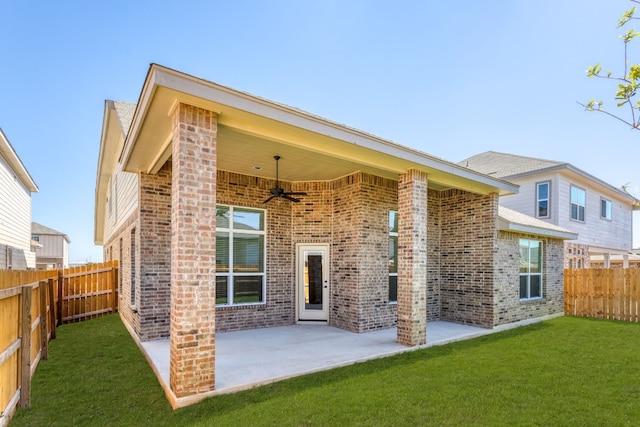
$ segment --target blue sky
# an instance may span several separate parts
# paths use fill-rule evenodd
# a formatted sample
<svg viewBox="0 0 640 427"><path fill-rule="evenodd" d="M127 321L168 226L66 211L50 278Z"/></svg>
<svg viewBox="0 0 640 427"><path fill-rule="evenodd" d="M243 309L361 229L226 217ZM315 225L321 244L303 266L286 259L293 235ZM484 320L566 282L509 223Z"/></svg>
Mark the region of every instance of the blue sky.
<svg viewBox="0 0 640 427"><path fill-rule="evenodd" d="M304 110L455 162L483 151L492 150L569 162L615 186L629 183L632 194L640 196L640 134L601 114L585 112L576 102L602 98L611 110L614 85L585 77L587 66L600 62L615 73L623 68L623 48L616 25L618 16L634 5L626 0L408 1L395 2L348 0L310 2L304 1L130 1L90 2L62 0L58 2L9 1L4 4L0 40L2 63L0 70L0 125L39 187L32 199L33 220L71 236L70 261L102 260L102 248L93 245L94 194L97 159L105 99L136 102L150 63L155 63ZM636 226L634 246L640 246L640 227Z"/></svg>

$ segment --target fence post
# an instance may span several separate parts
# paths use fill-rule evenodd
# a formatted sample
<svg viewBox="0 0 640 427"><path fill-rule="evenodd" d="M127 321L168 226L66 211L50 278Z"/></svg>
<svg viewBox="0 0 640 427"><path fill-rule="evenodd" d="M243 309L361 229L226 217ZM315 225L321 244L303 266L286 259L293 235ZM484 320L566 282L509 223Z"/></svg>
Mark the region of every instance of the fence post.
<svg viewBox="0 0 640 427"><path fill-rule="evenodd" d="M118 281L118 265L117 261L112 263L113 267L112 272L112 313L116 313L118 306L118 290L119 286Z"/></svg>
<svg viewBox="0 0 640 427"><path fill-rule="evenodd" d="M39 281L40 305L40 321L41 349L41 357L44 361L48 359L48 336L47 313L47 308L46 295L47 297L46 281Z"/></svg>
<svg viewBox="0 0 640 427"><path fill-rule="evenodd" d="M31 314L32 298L32 289L31 285L26 285L22 287L22 325L21 350L21 381L20 402L21 408L26 408L30 406L31 367L31 332L32 318Z"/></svg>
<svg viewBox="0 0 640 427"><path fill-rule="evenodd" d="M54 279L49 277L48 282L49 306L49 311L50 309L49 315L51 331L51 339L56 339L56 321L57 323L56 309L55 296Z"/></svg>
<svg viewBox="0 0 640 427"><path fill-rule="evenodd" d="M63 278L63 270L58 270L58 287L57 291L58 296L57 307L57 326L62 325L62 314L63 292L63 287L64 283Z"/></svg>

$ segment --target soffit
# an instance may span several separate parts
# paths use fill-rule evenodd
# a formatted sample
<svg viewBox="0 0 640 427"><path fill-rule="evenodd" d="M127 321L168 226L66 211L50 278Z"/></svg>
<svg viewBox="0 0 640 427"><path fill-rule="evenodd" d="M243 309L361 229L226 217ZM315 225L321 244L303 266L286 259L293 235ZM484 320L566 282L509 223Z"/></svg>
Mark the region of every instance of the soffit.
<svg viewBox="0 0 640 427"><path fill-rule="evenodd" d="M308 181L331 180L359 171L397 180L399 174L415 169L427 172L430 187L435 189L458 188L481 194L511 194L518 191L516 185L481 174L431 156L325 120L301 111L233 90L161 67L152 65L140 98L130 133L126 142L122 160L127 171L155 173L171 155L172 115L180 102L218 113L217 169L250 175L271 178L275 178L275 155L281 156L280 179L287 181Z"/></svg>

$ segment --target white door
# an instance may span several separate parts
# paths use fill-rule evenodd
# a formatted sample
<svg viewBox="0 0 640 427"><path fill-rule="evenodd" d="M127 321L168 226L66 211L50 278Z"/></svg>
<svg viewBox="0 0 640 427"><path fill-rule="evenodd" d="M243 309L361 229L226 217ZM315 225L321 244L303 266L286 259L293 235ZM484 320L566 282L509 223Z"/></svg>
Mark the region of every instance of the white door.
<svg viewBox="0 0 640 427"><path fill-rule="evenodd" d="M298 244L296 254L296 284L298 320L328 321L329 285L329 246L325 244Z"/></svg>

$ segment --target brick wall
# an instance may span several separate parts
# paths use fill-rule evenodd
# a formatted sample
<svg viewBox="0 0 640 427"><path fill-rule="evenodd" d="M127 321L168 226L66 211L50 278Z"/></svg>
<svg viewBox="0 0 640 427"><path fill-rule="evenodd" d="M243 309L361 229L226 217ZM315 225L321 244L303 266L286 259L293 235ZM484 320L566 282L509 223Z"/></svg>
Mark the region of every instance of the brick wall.
<svg viewBox="0 0 640 427"><path fill-rule="evenodd" d="M591 264L589 252L589 245L578 244L571 242L566 242L564 246L564 268L578 268L578 265L581 265L581 268L590 268ZM572 264L570 267L570 260L572 260Z"/></svg>
<svg viewBox="0 0 640 427"><path fill-rule="evenodd" d="M218 203L267 209L267 299L265 304L217 308L217 332L285 325L295 323L295 244L300 243L327 243L331 244L330 263L330 310L329 321L331 325L358 332L395 326L396 306L388 303L388 211L397 209L397 189L394 181L359 173L331 182L316 182L280 183L285 190L306 192L299 203L275 199L267 204L263 203L275 181L221 171L218 175Z"/></svg>
<svg viewBox="0 0 640 427"><path fill-rule="evenodd" d="M104 244L103 252L106 259L116 259L120 261L119 274L119 294L118 309L121 315L143 341L169 337L170 287L170 246L171 226L170 222L171 204L171 164L169 160L156 175L140 174L138 193L140 209L128 218L123 223ZM136 303L131 305L131 291L132 277L135 277L136 289ZM135 272L131 271L133 258L135 261ZM137 252L132 256L132 249Z"/></svg>
<svg viewBox="0 0 640 427"><path fill-rule="evenodd" d="M359 332L388 328L397 324L397 304L389 304L389 211L398 209L398 200L397 182L370 175L362 174L361 201L363 210L361 255L360 262L360 322Z"/></svg>
<svg viewBox="0 0 640 427"><path fill-rule="evenodd" d="M493 326L493 317L494 255L496 251L496 230L495 221L498 205L498 197L477 195L458 190L441 191L441 239L440 243L441 299L441 320L487 327Z"/></svg>
<svg viewBox="0 0 640 427"><path fill-rule="evenodd" d="M280 183L287 190L307 192L299 204L276 199L264 204L275 181L223 171L217 171L217 203L266 209L267 233L267 292L265 304L216 308L216 332L295 324L295 244L300 243L331 243L330 324L344 329L361 332L395 326L398 305L388 303L388 211L398 209L397 182L361 173L357 173L331 182L314 182ZM427 197L427 320L445 320L488 327L556 310L558 296L551 295L544 304L521 303L508 292L518 291L517 260L518 251L509 246L512 241L502 236L496 241L494 216L498 198L491 196L481 196L456 190L440 191L429 190ZM171 162L167 162L157 175L140 177L140 216L133 214L105 244L105 255L121 261L122 278L119 311L143 340L168 336L170 264L169 244L171 231L169 222L171 203L170 196ZM134 311L130 303L131 267L131 232L134 228L136 232L138 296L144 302ZM549 244L547 266L554 265L562 255L562 242ZM561 271L550 276L549 286L562 279Z"/></svg>
<svg viewBox="0 0 640 427"><path fill-rule="evenodd" d="M294 257L292 239L292 202L275 198L267 204L263 203L269 195L269 189L275 185L275 180L270 180L227 172L219 170L217 203L261 209L266 209L267 254L266 275L266 304L224 307L220 306L216 309L217 321L217 332L260 328L293 324L295 311L294 300ZM279 184L288 191L290 185L284 181Z"/></svg>
<svg viewBox="0 0 640 427"><path fill-rule="evenodd" d="M109 255L110 259L115 259L119 260L119 276L118 309L120 315L135 332L139 337L142 333L140 326L140 318L137 309L130 304L131 298L131 281L132 275L131 266L131 247L132 230L138 230L139 223L138 219L139 217L138 212L134 212L130 217L123 221L122 225L104 242L103 251L105 258ZM135 283L139 283L138 279Z"/></svg>
<svg viewBox="0 0 640 427"><path fill-rule="evenodd" d="M440 192L433 190L429 190L427 197L427 208L428 212L427 217L427 235L428 239L427 252L427 320L430 321L440 320L441 302L440 279L440 251L441 229L440 225L441 207Z"/></svg>
<svg viewBox="0 0 640 427"><path fill-rule="evenodd" d="M330 325L355 332L359 331L359 294L358 287L359 281L360 247L361 243L359 231L362 227L363 214L360 208L361 202L359 173L341 179L334 182L334 211L332 251L332 269L331 298L333 303L331 307L330 318Z"/></svg>
<svg viewBox="0 0 640 427"><path fill-rule="evenodd" d="M140 339L144 341L169 337L169 327L171 276L171 178L172 164L169 160L155 175L151 175L143 173L139 174L139 218L138 233L139 237L137 261L139 273L137 293L140 304L138 304L138 313L140 325Z"/></svg>
<svg viewBox="0 0 640 427"><path fill-rule="evenodd" d="M396 304L389 304L388 297L388 251L389 237L388 216L390 210L397 210L397 185L395 181L361 173L357 173L334 181L333 213L332 269L331 292L332 298L330 324L338 327L356 332L362 332L390 327L396 324L397 308Z"/></svg>
<svg viewBox="0 0 640 427"><path fill-rule="evenodd" d="M493 326L564 312L564 288L562 263L564 247L564 242L558 239L542 238L538 236L528 235L499 231L498 234L495 264L496 271L495 292L495 320ZM539 240L543 241L543 298L538 300L520 301L519 277L519 238Z"/></svg>

